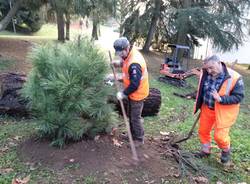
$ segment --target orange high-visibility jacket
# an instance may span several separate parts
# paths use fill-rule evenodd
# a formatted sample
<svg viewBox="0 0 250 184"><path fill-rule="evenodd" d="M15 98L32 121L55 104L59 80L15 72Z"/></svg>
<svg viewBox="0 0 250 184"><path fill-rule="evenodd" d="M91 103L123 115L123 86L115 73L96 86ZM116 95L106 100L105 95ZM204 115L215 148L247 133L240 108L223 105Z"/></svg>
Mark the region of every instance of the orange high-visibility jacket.
<svg viewBox="0 0 250 184"><path fill-rule="evenodd" d="M124 60L122 68L123 78L123 84L126 89L130 84L129 73L129 67L132 63L136 63L140 65L141 66L142 74L141 80L139 85L138 89L129 95L129 98L133 100L138 101L145 99L148 96L149 92L148 71L147 73L147 70L146 63L143 57L136 49L132 48L126 60Z"/></svg>
<svg viewBox="0 0 250 184"><path fill-rule="evenodd" d="M227 105L219 104L221 103L215 101L215 107L214 107L216 118L216 127L219 128L224 128L232 126L235 122L237 118L239 111L240 104L225 104ZM228 73L230 77L227 78L223 83L221 87L218 92L220 96L230 95L231 91L234 89L235 85L240 77L241 77L240 74L233 70L229 68L227 68ZM194 113L196 113L200 107L201 104L197 105L198 99L200 102L200 99L204 97L202 97L202 92L199 90L202 90L202 87L203 71L201 76L198 87L198 91L197 93L195 106Z"/></svg>

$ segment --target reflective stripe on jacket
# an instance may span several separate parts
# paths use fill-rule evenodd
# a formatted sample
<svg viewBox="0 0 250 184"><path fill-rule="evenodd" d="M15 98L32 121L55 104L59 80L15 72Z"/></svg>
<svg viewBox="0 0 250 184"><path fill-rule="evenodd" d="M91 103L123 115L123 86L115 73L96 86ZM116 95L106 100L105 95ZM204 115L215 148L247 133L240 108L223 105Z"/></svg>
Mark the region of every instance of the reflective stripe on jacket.
<svg viewBox="0 0 250 184"><path fill-rule="evenodd" d="M147 73L147 70L146 63L143 57L136 49L132 48L132 49L129 54L125 61L124 60L122 69L123 77L123 83L125 88L127 88L128 87L130 83L129 74L129 68L132 63L137 63L141 66L142 74L140 84L137 90L129 95L129 98L133 100L138 101L145 99L148 96L149 92L148 71Z"/></svg>
<svg viewBox="0 0 250 184"><path fill-rule="evenodd" d="M240 104L239 103L235 104L228 104L224 105L219 103L220 102L215 102L215 107L214 107L216 118L216 127L219 128L224 128L229 127L234 124L238 115L239 111ZM234 89L235 85L240 77L241 77L240 74L233 70L229 68L226 68L227 74L228 72L228 77L224 80L218 92L220 96L229 96L232 90ZM194 112L196 113L201 106L202 98L202 86L204 82L205 78L204 75L203 77L204 73L203 71L202 74L200 78L196 100Z"/></svg>

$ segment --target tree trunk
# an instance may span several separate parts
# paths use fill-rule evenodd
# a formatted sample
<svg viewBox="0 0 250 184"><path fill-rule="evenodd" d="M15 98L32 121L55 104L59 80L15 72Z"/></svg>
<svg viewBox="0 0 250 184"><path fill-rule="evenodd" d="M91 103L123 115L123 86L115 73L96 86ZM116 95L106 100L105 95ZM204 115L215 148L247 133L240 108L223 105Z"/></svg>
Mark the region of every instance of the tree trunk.
<svg viewBox="0 0 250 184"><path fill-rule="evenodd" d="M185 17L185 18L182 23L183 27L182 25L178 31L177 44L185 45L187 40L186 36L187 34L187 27L189 26L188 21L189 17ZM192 0L182 0L182 7L183 9L187 9L187 8L191 7L192 3Z"/></svg>
<svg viewBox="0 0 250 184"><path fill-rule="evenodd" d="M66 13L66 40L70 40L70 14L68 13Z"/></svg>
<svg viewBox="0 0 250 184"><path fill-rule="evenodd" d="M189 22L188 24L189 18L190 17L186 16L182 23L182 25L178 31L177 44L183 45L187 45L187 37ZM182 7L183 9L187 9L187 8L191 7L192 3L192 0L183 0L182 3ZM184 50L182 49L180 50L179 51L177 56L177 60L179 61L182 61L183 53L184 55ZM180 62L181 67L183 64L184 63Z"/></svg>
<svg viewBox="0 0 250 184"><path fill-rule="evenodd" d="M98 16L96 11L94 9L93 14L93 21L92 36L92 40L98 40Z"/></svg>
<svg viewBox="0 0 250 184"><path fill-rule="evenodd" d="M57 16L57 20L58 36L58 40L64 42L65 40L64 26L65 24L63 13L61 10L57 10L56 14Z"/></svg>
<svg viewBox="0 0 250 184"><path fill-rule="evenodd" d="M134 11L135 1L134 0L130 0L130 4L131 4L129 11L132 12Z"/></svg>
<svg viewBox="0 0 250 184"><path fill-rule="evenodd" d="M16 0L16 2L13 7L9 10L8 14L4 17L4 19L0 21L0 31L1 31L5 30L8 25L13 17L14 17L16 13L19 9L21 5L22 1L23 0Z"/></svg>
<svg viewBox="0 0 250 184"><path fill-rule="evenodd" d="M148 52L151 44L152 40L153 37L157 27L157 23L160 16L160 12L162 1L163 0L155 0L155 7L153 16L151 22L150 28L147 36L146 41L144 45L143 50L144 52Z"/></svg>
<svg viewBox="0 0 250 184"><path fill-rule="evenodd" d="M92 40L98 40L98 36L97 31L98 33L97 28L97 24L94 20L93 22L92 35Z"/></svg>

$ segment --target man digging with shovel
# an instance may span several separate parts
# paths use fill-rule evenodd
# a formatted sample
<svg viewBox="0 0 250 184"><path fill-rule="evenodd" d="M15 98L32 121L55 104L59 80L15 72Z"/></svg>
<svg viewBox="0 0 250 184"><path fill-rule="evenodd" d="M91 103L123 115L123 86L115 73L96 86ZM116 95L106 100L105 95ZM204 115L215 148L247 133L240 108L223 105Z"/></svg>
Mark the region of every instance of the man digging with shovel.
<svg viewBox="0 0 250 184"><path fill-rule="evenodd" d="M197 96L196 98L195 113L200 109L201 110L200 119L200 124L198 132L201 144L201 151L194 156L201 158L210 156L211 142L211 136L210 134L213 128L214 130L214 139L218 146L221 150L221 155L220 159L223 164L229 163L230 159L231 149L229 133L231 127L235 122L237 118L239 111L240 103L244 96L244 84L242 78L239 73L229 68L222 62L221 63L219 59L216 55L212 55L214 56L209 57L204 60L202 73L200 77Z"/></svg>
<svg viewBox="0 0 250 184"><path fill-rule="evenodd" d="M129 42L126 37L121 37L115 41L113 45L115 50L115 54L119 56L120 60L115 60L111 63L116 67L122 67L122 79L124 90L117 92L117 100L121 100L125 98L128 98L129 107L128 111L130 128L132 135L134 141L135 147L141 147L144 143L144 135L143 120L141 116L143 107L144 100L149 94L149 88L148 75L146 63L143 57L135 48L131 47Z"/></svg>

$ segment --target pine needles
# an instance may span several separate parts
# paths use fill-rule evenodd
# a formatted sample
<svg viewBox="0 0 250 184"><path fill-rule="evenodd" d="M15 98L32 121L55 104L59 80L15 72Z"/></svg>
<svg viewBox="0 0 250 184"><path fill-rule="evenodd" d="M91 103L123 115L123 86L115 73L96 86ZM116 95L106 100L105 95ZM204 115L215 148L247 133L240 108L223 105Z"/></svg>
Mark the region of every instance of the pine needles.
<svg viewBox="0 0 250 184"><path fill-rule="evenodd" d="M110 93L110 89L106 86L103 81L108 69L107 61L103 54L90 42L86 40L81 40L80 44L76 42L71 42L64 44L49 44L34 48L30 56L33 63L33 69L23 90L23 95L30 101L29 106L32 110L34 114L40 121L39 132L42 137L49 137L52 141L52 145L62 147L67 140L77 140L81 139L83 135L94 136L98 133L103 132L110 126L110 122L113 122L112 117L112 108L107 102L107 98Z"/></svg>

